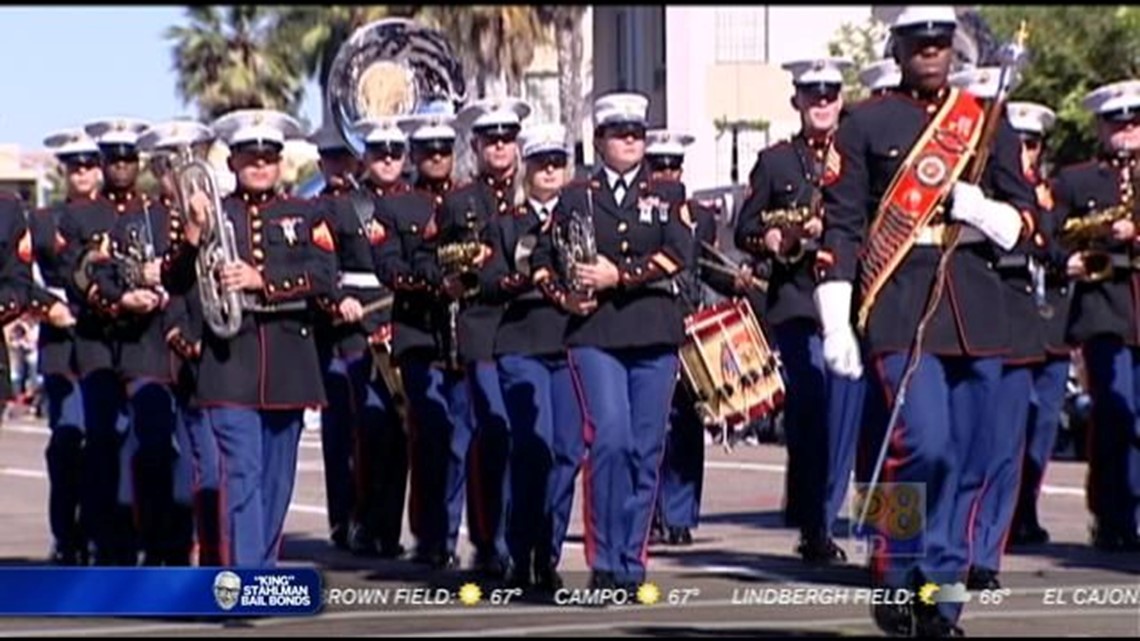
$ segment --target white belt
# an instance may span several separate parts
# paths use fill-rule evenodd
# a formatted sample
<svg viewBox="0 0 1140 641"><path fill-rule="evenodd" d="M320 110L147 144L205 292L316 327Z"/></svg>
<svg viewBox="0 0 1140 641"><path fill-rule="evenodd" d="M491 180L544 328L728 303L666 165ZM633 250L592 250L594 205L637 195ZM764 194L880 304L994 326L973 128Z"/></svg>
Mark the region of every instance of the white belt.
<svg viewBox="0 0 1140 641"><path fill-rule="evenodd" d="M942 246L947 244L946 234L948 227L942 224L937 224L920 228L917 233L915 244L923 246ZM987 237L974 227L963 225L959 228L959 244L974 244L988 241Z"/></svg>
<svg viewBox="0 0 1140 641"><path fill-rule="evenodd" d="M60 287L46 287L45 289L51 294L56 297L60 299L63 303L67 304L69 302L66 290Z"/></svg>
<svg viewBox="0 0 1140 641"><path fill-rule="evenodd" d="M377 289L382 286L376 274L368 272L341 272L338 284L342 287L351 287L363 289Z"/></svg>

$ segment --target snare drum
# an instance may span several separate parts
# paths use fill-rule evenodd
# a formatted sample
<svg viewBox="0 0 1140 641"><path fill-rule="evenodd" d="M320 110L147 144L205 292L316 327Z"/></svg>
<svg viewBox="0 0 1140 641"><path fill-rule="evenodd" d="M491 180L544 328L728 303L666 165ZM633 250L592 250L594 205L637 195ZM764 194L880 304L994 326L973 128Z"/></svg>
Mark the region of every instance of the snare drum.
<svg viewBox="0 0 1140 641"><path fill-rule="evenodd" d="M683 377L697 400L697 410L707 426L733 427L765 417L782 406L785 390L777 357L770 347L746 299L726 301L689 315L685 322L686 341L680 352Z"/></svg>

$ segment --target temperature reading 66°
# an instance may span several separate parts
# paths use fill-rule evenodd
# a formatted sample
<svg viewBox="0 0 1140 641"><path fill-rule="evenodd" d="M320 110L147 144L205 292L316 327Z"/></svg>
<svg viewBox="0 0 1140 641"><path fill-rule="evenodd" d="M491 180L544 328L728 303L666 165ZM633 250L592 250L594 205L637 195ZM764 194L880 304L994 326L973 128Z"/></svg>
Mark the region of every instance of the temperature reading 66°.
<svg viewBox="0 0 1140 641"><path fill-rule="evenodd" d="M978 596L978 603L985 605L1000 605L1006 597L1011 596L1011 590L1008 588L1000 588L1002 589L990 590L982 590Z"/></svg>
<svg viewBox="0 0 1140 641"><path fill-rule="evenodd" d="M522 595L523 590L520 588L513 588L509 589L498 589L492 590L489 601L493 605L509 605L513 599Z"/></svg>
<svg viewBox="0 0 1140 641"><path fill-rule="evenodd" d="M700 588L683 588L670 590L668 594L668 603L671 605L685 605L700 595Z"/></svg>

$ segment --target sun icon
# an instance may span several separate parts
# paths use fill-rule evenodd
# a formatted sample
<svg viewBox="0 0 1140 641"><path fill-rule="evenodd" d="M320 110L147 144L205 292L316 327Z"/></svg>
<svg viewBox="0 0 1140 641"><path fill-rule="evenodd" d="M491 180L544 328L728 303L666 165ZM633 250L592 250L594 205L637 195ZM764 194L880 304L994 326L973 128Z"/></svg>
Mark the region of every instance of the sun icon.
<svg viewBox="0 0 1140 641"><path fill-rule="evenodd" d="M643 583L638 589L637 594L637 601L643 605L651 605L655 604L660 600L661 594L660 589L652 582Z"/></svg>
<svg viewBox="0 0 1140 641"><path fill-rule="evenodd" d="M474 583L466 583L459 588L458 597L461 603L467 606L474 606L478 604L482 598L482 592L479 586Z"/></svg>
<svg viewBox="0 0 1140 641"><path fill-rule="evenodd" d="M921 602L927 605L935 605L935 600L934 596L940 589L938 585L934 583L928 582L920 587L918 593L918 597Z"/></svg>

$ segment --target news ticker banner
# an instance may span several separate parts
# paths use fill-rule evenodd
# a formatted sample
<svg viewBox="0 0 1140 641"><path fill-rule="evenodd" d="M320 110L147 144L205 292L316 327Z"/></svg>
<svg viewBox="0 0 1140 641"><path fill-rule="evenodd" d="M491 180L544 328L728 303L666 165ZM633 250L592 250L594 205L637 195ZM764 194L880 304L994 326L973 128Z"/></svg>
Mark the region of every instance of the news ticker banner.
<svg viewBox="0 0 1140 641"><path fill-rule="evenodd" d="M271 570L204 568L101 568L20 567L0 569L0 615L9 616L299 616L316 614L321 608L322 577L317 570L305 568L275 569Z"/></svg>

